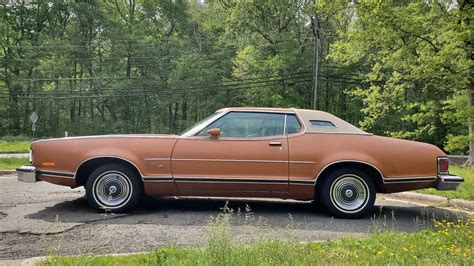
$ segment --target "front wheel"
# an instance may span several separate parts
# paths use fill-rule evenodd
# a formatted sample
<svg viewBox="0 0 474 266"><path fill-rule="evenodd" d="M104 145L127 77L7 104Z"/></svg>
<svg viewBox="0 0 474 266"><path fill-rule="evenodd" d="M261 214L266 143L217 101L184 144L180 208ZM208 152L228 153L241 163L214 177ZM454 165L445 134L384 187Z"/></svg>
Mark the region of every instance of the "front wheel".
<svg viewBox="0 0 474 266"><path fill-rule="evenodd" d="M363 172L356 169L345 168L331 172L322 182L319 191L322 203L327 210L336 217L343 218L358 218L363 216L372 210L375 202L376 190L372 180Z"/></svg>
<svg viewBox="0 0 474 266"><path fill-rule="evenodd" d="M97 210L101 211L126 212L133 208L137 204L141 197L143 192L143 187L139 179L139 178L133 170L126 166L118 164L107 164L99 167L92 172L86 183L86 194L89 204Z"/></svg>

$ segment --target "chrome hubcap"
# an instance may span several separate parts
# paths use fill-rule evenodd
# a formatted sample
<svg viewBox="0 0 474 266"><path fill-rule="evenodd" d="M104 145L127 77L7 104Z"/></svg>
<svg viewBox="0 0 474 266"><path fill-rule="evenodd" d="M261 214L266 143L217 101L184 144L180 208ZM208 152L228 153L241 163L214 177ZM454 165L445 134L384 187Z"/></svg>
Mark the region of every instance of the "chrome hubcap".
<svg viewBox="0 0 474 266"><path fill-rule="evenodd" d="M369 198L369 194L367 185L364 180L357 176L353 175L345 175L340 177L332 184L331 189L331 199L336 206L343 211L355 211L365 206Z"/></svg>
<svg viewBox="0 0 474 266"><path fill-rule="evenodd" d="M346 190L345 194L347 198L348 197L352 197L353 193L352 190Z"/></svg>
<svg viewBox="0 0 474 266"><path fill-rule="evenodd" d="M105 173L97 179L95 186L95 194L98 201L107 207L115 207L119 206L128 200L130 196L131 192L131 185L129 180L127 176L121 173L117 172L108 172L110 173Z"/></svg>

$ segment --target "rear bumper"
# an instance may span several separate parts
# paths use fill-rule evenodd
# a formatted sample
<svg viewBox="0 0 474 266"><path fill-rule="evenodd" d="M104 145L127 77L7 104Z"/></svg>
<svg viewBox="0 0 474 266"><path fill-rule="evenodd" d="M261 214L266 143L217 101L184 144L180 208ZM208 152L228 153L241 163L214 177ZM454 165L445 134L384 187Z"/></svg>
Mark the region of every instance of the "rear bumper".
<svg viewBox="0 0 474 266"><path fill-rule="evenodd" d="M22 166L18 168L17 167L16 171L18 175L18 181L20 181L30 183L34 183L38 181L37 179L36 168L33 166Z"/></svg>
<svg viewBox="0 0 474 266"><path fill-rule="evenodd" d="M439 190L455 190L459 189L459 188L464 181L465 180L461 177L452 175L438 175L436 183L436 189Z"/></svg>

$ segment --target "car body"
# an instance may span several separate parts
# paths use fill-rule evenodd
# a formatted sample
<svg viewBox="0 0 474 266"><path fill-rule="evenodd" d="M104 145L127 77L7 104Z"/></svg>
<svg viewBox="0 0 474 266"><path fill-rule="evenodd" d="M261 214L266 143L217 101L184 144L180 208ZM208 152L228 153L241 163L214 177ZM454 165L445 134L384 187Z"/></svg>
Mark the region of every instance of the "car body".
<svg viewBox="0 0 474 266"><path fill-rule="evenodd" d="M138 201L142 194L159 196L265 197L304 200L315 200L325 206L334 216L351 218L363 216L373 207L376 193L389 193L428 188L444 190L457 189L464 180L460 177L449 175L447 155L434 145L418 142L378 136L368 133L333 115L322 111L286 108L239 108L223 108L179 135L112 135L60 138L35 141L31 146L31 165L18 168L19 180L29 182L43 181L71 187L85 186L88 200L95 209L107 209L118 212L130 210Z"/></svg>

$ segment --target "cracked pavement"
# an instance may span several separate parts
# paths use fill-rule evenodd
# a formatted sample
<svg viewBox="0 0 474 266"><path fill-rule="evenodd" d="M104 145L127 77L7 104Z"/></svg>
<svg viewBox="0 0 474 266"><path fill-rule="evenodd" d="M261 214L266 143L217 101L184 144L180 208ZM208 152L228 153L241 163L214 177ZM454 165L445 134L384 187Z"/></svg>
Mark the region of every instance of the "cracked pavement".
<svg viewBox="0 0 474 266"><path fill-rule="evenodd" d="M43 182L33 184L18 182L15 176L0 176L0 263L37 256L52 255L98 254L148 251L161 246L173 244L191 246L204 245L207 240L208 222L211 216L216 216L227 201L235 213L231 221L234 240L244 242L267 239L303 241L322 241L344 237L363 237L371 231L384 229L408 232L421 230L430 227L432 218L452 220L459 218L457 214L441 209L421 207L407 203L383 199L383 195L378 195L377 208L374 215L358 220L335 219L309 202L300 202L292 200L246 199L231 199L196 197L172 197L156 198L146 197L136 210L128 214L98 213L89 208L83 187L72 189ZM244 213L247 205L252 209L252 213ZM255 222L259 219L264 222Z"/></svg>

